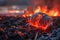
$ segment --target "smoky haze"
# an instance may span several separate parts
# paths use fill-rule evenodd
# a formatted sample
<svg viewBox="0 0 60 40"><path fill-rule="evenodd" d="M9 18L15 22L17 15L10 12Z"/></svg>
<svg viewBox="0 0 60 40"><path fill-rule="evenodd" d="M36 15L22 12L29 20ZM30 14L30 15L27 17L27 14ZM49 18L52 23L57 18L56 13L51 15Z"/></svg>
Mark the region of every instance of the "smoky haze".
<svg viewBox="0 0 60 40"><path fill-rule="evenodd" d="M34 4L30 1L32 0L0 0L0 6L4 6L9 5L7 6L14 5L30 5Z"/></svg>
<svg viewBox="0 0 60 40"><path fill-rule="evenodd" d="M55 6L60 9L60 0L0 0L0 6L5 6L9 5L7 6L12 5L36 5L34 6L38 5L43 6L47 5L49 9L53 8Z"/></svg>
<svg viewBox="0 0 60 40"><path fill-rule="evenodd" d="M60 0L33 0L33 2L35 5L39 5L43 7L44 6L46 5L50 8L54 8L52 7L56 6L60 7Z"/></svg>
<svg viewBox="0 0 60 40"><path fill-rule="evenodd" d="M44 5L52 6L56 4L59 5L60 4L60 0L0 0L0 6L3 5L3 6L8 5L31 5L38 4L43 6Z"/></svg>

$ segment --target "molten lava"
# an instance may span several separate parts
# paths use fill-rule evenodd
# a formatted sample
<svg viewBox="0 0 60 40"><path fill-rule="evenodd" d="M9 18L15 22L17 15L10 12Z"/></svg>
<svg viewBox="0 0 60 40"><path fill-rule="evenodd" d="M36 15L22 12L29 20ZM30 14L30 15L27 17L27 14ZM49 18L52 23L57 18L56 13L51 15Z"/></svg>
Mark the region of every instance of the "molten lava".
<svg viewBox="0 0 60 40"><path fill-rule="evenodd" d="M49 16L43 13L39 13L41 12L37 13L33 15L32 16L29 20L28 18L28 22L33 26L39 29L46 30L50 24L51 24L52 20Z"/></svg>

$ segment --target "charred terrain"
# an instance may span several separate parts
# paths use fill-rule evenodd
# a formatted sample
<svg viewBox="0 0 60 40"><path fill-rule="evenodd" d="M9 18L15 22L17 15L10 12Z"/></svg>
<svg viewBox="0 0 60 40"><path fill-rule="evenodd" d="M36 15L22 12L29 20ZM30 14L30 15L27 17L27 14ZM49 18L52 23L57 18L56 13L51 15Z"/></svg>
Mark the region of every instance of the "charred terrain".
<svg viewBox="0 0 60 40"><path fill-rule="evenodd" d="M40 29L36 28L29 24L29 22L25 21L29 18L31 17L21 17L15 16L17 17L9 16L0 16L0 40L59 40L60 38L60 20L59 22L60 18L60 17L56 16L57 17L50 17L54 20L51 21L53 22L52 25L51 25L45 30ZM36 37L37 34L37 39ZM34 20L33 19L33 21L34 21Z"/></svg>

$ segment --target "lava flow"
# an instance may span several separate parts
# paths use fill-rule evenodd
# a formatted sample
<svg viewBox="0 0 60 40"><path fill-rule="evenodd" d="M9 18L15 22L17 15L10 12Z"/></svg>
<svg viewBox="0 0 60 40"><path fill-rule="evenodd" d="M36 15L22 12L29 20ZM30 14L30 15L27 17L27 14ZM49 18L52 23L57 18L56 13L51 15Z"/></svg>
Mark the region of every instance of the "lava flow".
<svg viewBox="0 0 60 40"><path fill-rule="evenodd" d="M49 27L52 22L52 18L44 13L42 13L38 12L38 13L31 15L33 16L29 18L28 21L32 26L39 29L46 30L48 27L48 25Z"/></svg>

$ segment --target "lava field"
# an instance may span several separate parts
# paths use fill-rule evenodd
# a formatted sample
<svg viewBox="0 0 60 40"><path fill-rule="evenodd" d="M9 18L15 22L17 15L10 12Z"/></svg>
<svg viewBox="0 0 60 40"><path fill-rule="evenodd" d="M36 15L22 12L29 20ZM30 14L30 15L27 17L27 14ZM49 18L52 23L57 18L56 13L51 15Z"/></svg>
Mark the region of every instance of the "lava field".
<svg viewBox="0 0 60 40"><path fill-rule="evenodd" d="M52 17L53 20L51 21L53 22L52 25L49 25L51 26L44 31L40 29L38 29L34 27L27 22L26 21L28 17L24 18L26 17L20 17L6 16L0 16L0 40L60 40L60 17L56 16L57 17ZM33 21L34 21L34 20L33 19Z"/></svg>

